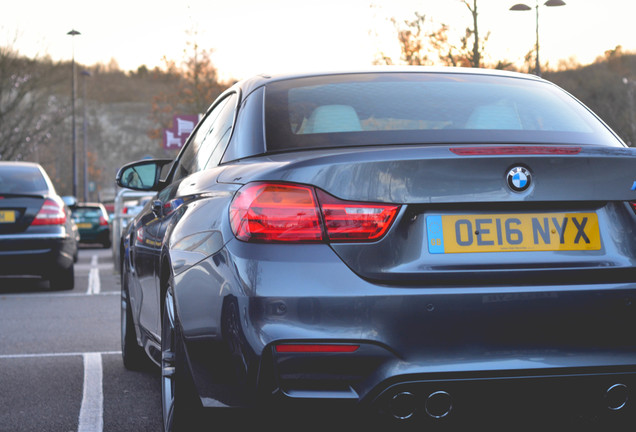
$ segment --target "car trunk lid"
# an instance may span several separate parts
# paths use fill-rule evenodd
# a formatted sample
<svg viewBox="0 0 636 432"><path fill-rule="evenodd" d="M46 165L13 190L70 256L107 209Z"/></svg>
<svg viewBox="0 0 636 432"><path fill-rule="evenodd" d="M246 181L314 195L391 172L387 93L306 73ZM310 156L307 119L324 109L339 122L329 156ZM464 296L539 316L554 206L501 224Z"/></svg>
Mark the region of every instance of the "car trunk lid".
<svg viewBox="0 0 636 432"><path fill-rule="evenodd" d="M0 193L0 234L9 234L22 233L26 231L41 208L45 200L44 195L28 195L6 194Z"/></svg>
<svg viewBox="0 0 636 432"><path fill-rule="evenodd" d="M636 153L633 149L574 146L457 146L443 146L339 149L322 152L313 151L273 155L230 167L222 172L218 180L227 182L282 181L313 185L343 200L391 203L403 205L400 214L390 231L382 240L368 244L347 243L331 244L334 250L352 270L364 278L399 284L500 284L611 281L633 281L636 262L636 216L630 203L636 200ZM513 178L522 169L528 185L524 190L515 190Z"/></svg>

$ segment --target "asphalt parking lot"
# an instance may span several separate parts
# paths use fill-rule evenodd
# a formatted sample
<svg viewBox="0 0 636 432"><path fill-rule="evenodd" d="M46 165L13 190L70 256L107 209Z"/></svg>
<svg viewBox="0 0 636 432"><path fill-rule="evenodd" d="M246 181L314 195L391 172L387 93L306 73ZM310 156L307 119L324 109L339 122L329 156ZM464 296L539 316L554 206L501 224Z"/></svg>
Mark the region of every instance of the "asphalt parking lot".
<svg viewBox="0 0 636 432"><path fill-rule="evenodd" d="M162 431L160 373L158 368L144 372L132 372L123 367L120 348L120 292L119 275L114 272L110 249L84 248L80 250L79 260L75 269L75 287L73 291L55 292L49 290L48 283L30 280L0 280L0 432L43 431L49 432ZM363 428L357 420L352 423L328 417L328 413L317 410L313 413L326 418L325 423L309 422L301 416L298 420L284 421L293 413L287 412L281 417L262 417L254 413L244 416L231 430L248 430L262 428L263 424L282 430L396 430L366 422ZM211 427L202 430L217 430L218 420L208 413L202 420ZM609 430L601 423L586 422L582 424L590 430ZM550 422L536 430L574 430L569 428L553 428ZM452 430L474 430L469 427Z"/></svg>
<svg viewBox="0 0 636 432"><path fill-rule="evenodd" d="M121 361L120 344L120 295L119 276L114 272L110 250L82 247L75 269L75 289L67 292L51 292L48 283L26 279L0 280L0 390L0 431L161 431L160 385L158 370L146 372L132 372L125 369Z"/></svg>

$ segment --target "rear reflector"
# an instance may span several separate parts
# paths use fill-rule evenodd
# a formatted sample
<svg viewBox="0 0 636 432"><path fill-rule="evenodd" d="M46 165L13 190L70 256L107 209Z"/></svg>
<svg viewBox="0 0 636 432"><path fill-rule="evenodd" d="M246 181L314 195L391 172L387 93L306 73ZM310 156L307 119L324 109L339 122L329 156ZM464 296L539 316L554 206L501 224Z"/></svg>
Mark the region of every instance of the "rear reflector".
<svg viewBox="0 0 636 432"><path fill-rule="evenodd" d="M275 183L250 183L239 190L230 207L230 220L233 232L239 240L253 242L321 242L327 240L333 242L352 242L375 241L381 238L391 226L399 209L397 205L347 201L341 200L313 187L302 185Z"/></svg>
<svg viewBox="0 0 636 432"><path fill-rule="evenodd" d="M281 353L351 353L356 351L359 347L359 345L338 344L281 344L275 346L276 352Z"/></svg>
<svg viewBox="0 0 636 432"><path fill-rule="evenodd" d="M64 225L66 222L66 215L62 205L54 200L49 198L47 198L44 202L41 208L33 220L32 225Z"/></svg>
<svg viewBox="0 0 636 432"><path fill-rule="evenodd" d="M567 146L479 146L477 147L462 147L450 148L450 151L461 156L486 155L574 155L580 153L581 149L580 147Z"/></svg>

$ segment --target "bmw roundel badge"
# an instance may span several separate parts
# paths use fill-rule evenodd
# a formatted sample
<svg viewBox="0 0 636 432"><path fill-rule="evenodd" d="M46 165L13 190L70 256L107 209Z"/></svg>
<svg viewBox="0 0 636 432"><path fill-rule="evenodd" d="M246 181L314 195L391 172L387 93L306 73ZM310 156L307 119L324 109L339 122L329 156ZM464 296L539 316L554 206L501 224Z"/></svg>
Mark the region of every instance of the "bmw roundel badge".
<svg viewBox="0 0 636 432"><path fill-rule="evenodd" d="M531 174L529 170L523 167L513 167L508 173L507 176L507 182L510 188L515 192L522 192L528 189L531 183Z"/></svg>

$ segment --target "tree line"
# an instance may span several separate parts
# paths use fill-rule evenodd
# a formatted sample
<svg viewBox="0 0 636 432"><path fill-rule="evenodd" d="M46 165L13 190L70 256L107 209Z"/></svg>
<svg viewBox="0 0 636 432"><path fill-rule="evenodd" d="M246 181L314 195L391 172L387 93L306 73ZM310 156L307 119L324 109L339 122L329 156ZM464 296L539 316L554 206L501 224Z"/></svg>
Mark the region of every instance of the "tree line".
<svg viewBox="0 0 636 432"><path fill-rule="evenodd" d="M89 177L96 187L91 193L91 199L99 199L98 191L113 187L115 170L125 162L143 157L173 157L176 153L162 149L162 130L171 126L173 114L202 114L214 99L233 82L220 80L211 58L211 51L193 42L186 47L182 61L164 59L164 66L151 69L141 65L136 71L123 72L114 61L107 65L77 65L76 86L77 151L79 161L86 159ZM10 46L0 48L0 160L28 160L40 162L49 172L61 194L71 194L71 115L71 62L55 62L49 58L26 58ZM616 47L600 55L594 63L584 66L574 63L563 62L558 69L551 69L545 64L543 77L564 88L593 110L629 145L636 145L636 56ZM449 26L433 26L424 14L415 12L412 19L402 20L393 19L396 43L400 46L400 59L394 59L380 52L374 62L384 64L439 65L493 68L532 72L534 68L533 49L528 52L524 65L516 66L504 59L489 63L485 60L489 33L479 32L477 0L461 0L470 14L472 23L456 42L451 39ZM83 178L83 164L79 163L78 178ZM86 155L82 152L84 139L88 142Z"/></svg>
<svg viewBox="0 0 636 432"><path fill-rule="evenodd" d="M75 105L76 133L75 151L72 144L72 62L55 62L49 58L26 58L11 46L0 47L0 160L22 160L40 162L50 175L60 193L68 195L72 194L72 152L76 151L78 178L83 179L85 158L88 176L91 200L101 200L101 193L114 190L114 176L118 167L129 161L146 157L174 157L176 152L162 149L162 130L171 126L172 114L196 114L204 112L212 101L230 84L221 81L210 58L210 52L193 45L180 64L164 58L164 66L150 69L142 65L135 71L123 72L114 60L107 64L85 65L77 64L75 73L76 101ZM77 195L84 196L84 184L79 184ZM87 152L83 152L85 141Z"/></svg>

